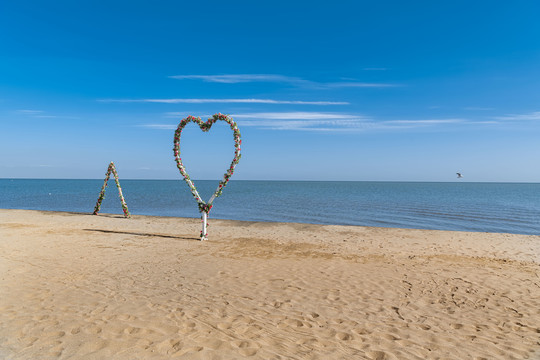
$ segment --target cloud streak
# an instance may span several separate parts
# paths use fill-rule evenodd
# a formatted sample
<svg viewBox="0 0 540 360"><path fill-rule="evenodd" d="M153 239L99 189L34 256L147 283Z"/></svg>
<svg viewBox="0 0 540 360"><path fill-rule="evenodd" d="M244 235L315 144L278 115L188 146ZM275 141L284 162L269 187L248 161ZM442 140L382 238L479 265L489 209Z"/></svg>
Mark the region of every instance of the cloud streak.
<svg viewBox="0 0 540 360"><path fill-rule="evenodd" d="M258 112L256 113L243 113L231 114L241 127L248 127L266 130L298 131L317 132L354 132L377 131L393 131L420 128L433 129L454 124L478 124L478 122L471 122L466 119L456 118L433 119L391 120L377 120L362 115L345 113L315 112ZM165 130L171 130L176 129L177 125L167 124L146 124L138 126L152 129ZM168 112L164 117L176 117L180 118L188 115L177 112Z"/></svg>
<svg viewBox="0 0 540 360"><path fill-rule="evenodd" d="M27 115L31 116L35 116L43 113L45 111L39 110L32 110L24 109L22 110L16 110L15 112L19 114Z"/></svg>
<svg viewBox="0 0 540 360"><path fill-rule="evenodd" d="M249 120L239 120L239 124L243 126L256 127L271 130L286 130L307 131L330 132L355 132L371 130L394 130L433 127L441 126L450 124L467 123L465 119L430 119L408 120L393 120L379 121L361 115L341 114L319 113L302 113L267 113L234 115L232 116L239 119L246 118Z"/></svg>
<svg viewBox="0 0 540 360"><path fill-rule="evenodd" d="M351 81L333 82L323 83L325 82L317 82L300 78L276 74L226 74L224 75L180 75L168 76L171 78L181 80L201 80L205 82L222 83L232 84L237 83L262 82L285 83L296 86L320 89L343 88L384 88L401 86L401 85L385 83L368 83Z"/></svg>
<svg viewBox="0 0 540 360"><path fill-rule="evenodd" d="M143 125L138 125L138 127L143 127L152 129L163 130L175 130L178 126L179 125L167 124L141 124Z"/></svg>
<svg viewBox="0 0 540 360"><path fill-rule="evenodd" d="M78 119L78 117L69 116L51 115L42 110L34 110L25 109L21 110L15 110L14 113L28 117L32 118L51 119Z"/></svg>
<svg viewBox="0 0 540 360"><path fill-rule="evenodd" d="M495 119L505 121L529 121L540 120L540 111L530 113L526 114L512 114L504 116L499 117L495 117Z"/></svg>
<svg viewBox="0 0 540 360"><path fill-rule="evenodd" d="M229 74L225 75L180 75L168 76L171 78L181 80L187 79L194 80L201 80L205 82L226 83L230 84L233 83L262 82L275 82L299 84L303 84L310 83L310 81L295 77L290 77L282 75L272 74Z"/></svg>
<svg viewBox="0 0 540 360"><path fill-rule="evenodd" d="M303 101L285 100L263 99L244 98L234 99L223 99L201 98L177 98L175 99L99 99L98 102L117 103L165 103L170 104L185 103L194 104L217 103L232 103L255 104L280 104L303 105L348 105L350 102L336 101Z"/></svg>
<svg viewBox="0 0 540 360"><path fill-rule="evenodd" d="M352 82L333 82L335 83L330 83L320 84L320 86L328 88L382 88L397 87L402 86L397 84L379 83L374 83Z"/></svg>
<svg viewBox="0 0 540 360"><path fill-rule="evenodd" d="M413 120L392 120L386 121L386 123L391 124L416 125L436 125L441 124L462 123L466 121L467 120L458 118L454 119L450 118L451 119L435 119Z"/></svg>
<svg viewBox="0 0 540 360"><path fill-rule="evenodd" d="M362 121L362 119L350 119L346 120L253 120L239 121L239 126L255 127L270 130L291 130L296 131L341 132L355 130L365 130L368 128L372 127L372 123Z"/></svg>
<svg viewBox="0 0 540 360"><path fill-rule="evenodd" d="M486 107L482 107L468 106L470 107L465 107L464 110L475 111L488 111L495 110L495 108Z"/></svg>
<svg viewBox="0 0 540 360"><path fill-rule="evenodd" d="M260 119L283 120L314 120L333 119L333 120L340 119L356 119L360 117L356 115L315 112L265 112L263 113L254 113L236 114L230 115L234 118L242 119L243 118Z"/></svg>
<svg viewBox="0 0 540 360"><path fill-rule="evenodd" d="M267 112L233 113L231 115L241 127L248 127L266 130L299 131L312 132L342 132L391 131L422 129L430 131L436 131L454 126L464 127L471 126L488 126L499 125L516 121L533 121L540 120L540 111L523 114L516 114L482 119L460 118L450 117L446 118L408 119L390 119L382 120L354 113L307 111L291 111L287 112ZM178 126L174 124L146 124L138 126L152 129L173 130ZM165 118L182 118L189 114L178 112L166 112Z"/></svg>

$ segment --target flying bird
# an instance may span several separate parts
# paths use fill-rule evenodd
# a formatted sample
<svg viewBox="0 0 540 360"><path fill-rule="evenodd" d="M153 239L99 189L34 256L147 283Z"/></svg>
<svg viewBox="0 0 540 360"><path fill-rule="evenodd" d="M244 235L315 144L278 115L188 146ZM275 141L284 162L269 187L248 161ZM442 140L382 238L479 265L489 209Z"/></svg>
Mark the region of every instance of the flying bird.
<svg viewBox="0 0 540 360"><path fill-rule="evenodd" d="M458 172L455 174L457 174L457 178L463 178L462 174Z"/></svg>

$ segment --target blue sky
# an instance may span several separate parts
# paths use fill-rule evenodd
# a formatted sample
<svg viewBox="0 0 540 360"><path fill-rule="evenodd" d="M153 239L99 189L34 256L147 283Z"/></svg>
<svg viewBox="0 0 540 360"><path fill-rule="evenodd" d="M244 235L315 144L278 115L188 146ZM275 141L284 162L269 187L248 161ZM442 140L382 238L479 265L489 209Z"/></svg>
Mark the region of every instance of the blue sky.
<svg viewBox="0 0 540 360"><path fill-rule="evenodd" d="M174 129L185 115L206 117L218 112L229 114L238 122L243 137L242 158L232 179L249 179L417 181L455 181L455 171L463 172L465 181L540 181L540 40L539 3L535 1L270 1L189 2L177 1L19 1L3 1L0 6L0 178L102 178L111 160L115 162L121 179L180 179L172 153ZM181 149L187 170L194 179L220 179L234 153L232 133L224 124L218 124L207 134L190 124L182 136Z"/></svg>

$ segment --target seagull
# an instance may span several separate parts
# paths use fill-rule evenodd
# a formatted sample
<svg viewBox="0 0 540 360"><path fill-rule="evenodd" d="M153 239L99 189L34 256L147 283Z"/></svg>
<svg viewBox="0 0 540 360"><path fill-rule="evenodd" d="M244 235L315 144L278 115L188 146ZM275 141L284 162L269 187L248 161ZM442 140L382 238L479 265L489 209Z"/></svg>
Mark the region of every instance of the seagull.
<svg viewBox="0 0 540 360"><path fill-rule="evenodd" d="M457 178L462 178L463 177L461 173L457 172L456 175L457 173Z"/></svg>

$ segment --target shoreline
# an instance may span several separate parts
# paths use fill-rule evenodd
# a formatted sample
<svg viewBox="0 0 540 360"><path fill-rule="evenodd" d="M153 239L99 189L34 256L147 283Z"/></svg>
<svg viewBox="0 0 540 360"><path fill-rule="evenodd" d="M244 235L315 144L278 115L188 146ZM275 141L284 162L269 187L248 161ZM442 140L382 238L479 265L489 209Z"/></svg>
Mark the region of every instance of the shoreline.
<svg viewBox="0 0 540 360"><path fill-rule="evenodd" d="M211 219L208 241L199 242L200 219L135 215L129 220L120 215L23 210L0 210L0 292L7 295L0 297L0 349L11 359L43 358L128 359L138 358L225 359L249 357L256 359L425 359L436 358L517 359L540 355L540 236L526 235L291 223L257 222Z"/></svg>
<svg viewBox="0 0 540 360"><path fill-rule="evenodd" d="M292 222L268 220L242 220L228 219L209 217L209 221L218 221L261 224L295 224L321 226L328 226L349 227L373 229L392 229L399 230L447 232L466 233L491 234L518 236L536 236L540 238L540 235L523 233L501 232L497 232L477 230L460 230L438 229L433 229L416 227L382 226L361 225L349 224L328 224L311 222ZM81 211L28 209L14 208L0 208L0 211L31 211L47 213L63 213L77 215L93 215L91 211L85 212ZM200 220L200 217L188 217L160 215L153 215L139 214L135 215L131 214L129 215L139 217L158 218L173 219ZM98 216L108 216L113 217L118 216L123 217L123 213L104 213L100 212Z"/></svg>
<svg viewBox="0 0 540 360"><path fill-rule="evenodd" d="M481 256L488 255L492 258L540 263L540 235L471 231L422 229L410 228L324 224L293 222L261 221L239 220L209 218L209 230L212 225L219 225L220 229L236 226L240 237L246 237L253 236L258 238L279 241L283 241L282 234L276 236L266 233L265 229L272 227L287 227L303 236L301 241L316 244L321 244L321 236L311 236L311 232L316 232L321 229L326 232L333 231L344 234L348 237L365 237L373 234L377 237L383 236L387 233L394 238L397 234L398 240L389 241L384 239L383 243L372 244L371 252L380 253L372 250L377 247L386 251L390 250L393 255L413 252L418 249L409 247L415 244L405 241L412 235L423 238L423 242L417 244L421 250L426 251L425 247L430 246L432 255L443 254L459 254L463 256ZM163 236L173 237L177 230L169 225L176 220L181 227L189 226L191 234L184 234L185 239L199 240L198 234L200 230L201 219L197 217L184 217L149 215L131 215L131 219L126 219L122 213L102 213L95 215L89 212L13 209L0 209L0 221L4 212L16 212L66 216L87 216L105 219L119 219L127 222L103 222L109 226L125 226L125 228L133 228L128 222L132 220L140 221L146 219L151 219L170 226L164 227L171 233ZM460 244L463 240L460 236L474 242L479 249L469 248L473 252L467 253ZM341 249L346 251L346 247L333 237L323 240L326 245L338 244ZM452 242L455 237L460 239L456 242ZM490 238L490 242L485 242L486 237ZM426 243L427 239L431 239L431 244ZM402 245L408 245L405 250ZM514 242L504 244L508 241Z"/></svg>

